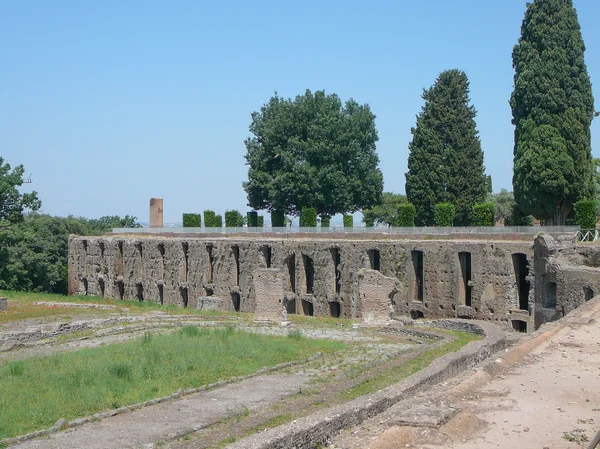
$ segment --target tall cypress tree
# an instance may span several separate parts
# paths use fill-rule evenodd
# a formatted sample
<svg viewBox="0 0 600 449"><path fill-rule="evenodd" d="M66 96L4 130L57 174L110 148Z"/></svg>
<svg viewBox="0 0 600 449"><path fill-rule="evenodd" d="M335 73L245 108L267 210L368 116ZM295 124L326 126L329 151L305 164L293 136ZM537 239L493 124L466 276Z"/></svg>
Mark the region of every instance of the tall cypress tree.
<svg viewBox="0 0 600 449"><path fill-rule="evenodd" d="M410 129L414 139L409 145L408 172L406 176L406 192L409 202L415 205L417 211L416 224L429 226L434 224L434 206L439 203L450 202L456 206L455 225L470 225L472 206L485 200L488 181L484 173L483 154L475 123L476 109L470 104L469 91L469 82L466 74L458 70L449 70L441 73L433 86L424 92L422 96L425 102L421 112L417 117L416 127Z"/></svg>
<svg viewBox="0 0 600 449"><path fill-rule="evenodd" d="M513 186L516 204L523 213L533 215L549 224L563 224L571 212L573 203L581 199L592 199L594 191L590 128L594 113L594 104L590 81L584 59L585 46L582 37L576 11L571 0L535 0L528 4L521 30L521 37L513 50L514 88L510 101L515 129Z"/></svg>

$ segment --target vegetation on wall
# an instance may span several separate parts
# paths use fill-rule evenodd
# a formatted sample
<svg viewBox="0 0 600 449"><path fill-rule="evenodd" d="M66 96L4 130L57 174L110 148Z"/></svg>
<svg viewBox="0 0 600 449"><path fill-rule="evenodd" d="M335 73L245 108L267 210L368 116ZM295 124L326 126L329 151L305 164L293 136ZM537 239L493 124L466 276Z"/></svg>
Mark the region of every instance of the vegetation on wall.
<svg viewBox="0 0 600 449"><path fill-rule="evenodd" d="M510 101L515 129L513 188L516 202L524 215L532 215L548 224L563 225L570 215L575 201L594 198L593 168L591 154L590 126L594 115L594 102L590 80L584 60L585 48L576 11L571 0L536 0L528 4L521 30L521 37L513 50L514 88Z"/></svg>
<svg viewBox="0 0 600 449"><path fill-rule="evenodd" d="M278 210L296 217L305 206L315 207L318 214L333 215L337 213L353 212L371 206L379 201L383 186L383 175L378 167L379 159L376 152L377 132L375 125L375 116L367 105L360 105L352 99L343 104L336 94L326 95L324 91L307 91L293 99L284 99L276 94L259 111L253 113L250 128L252 136L245 141L246 151L245 158L249 166L248 181L243 183L248 199L248 205L257 210Z"/></svg>
<svg viewBox="0 0 600 449"><path fill-rule="evenodd" d="M455 205L456 211L455 224L460 225L470 225L472 206L485 200L491 182L484 173L483 154L475 122L476 111L469 98L469 82L466 74L458 70L449 70L441 73L432 87L424 91L423 96L425 103L417 119L416 126L411 130L413 138L409 146L408 171L406 175L406 193L409 202L415 205L417 213L416 220L418 225L430 226L435 222L434 205L441 203L451 203Z"/></svg>
<svg viewBox="0 0 600 449"><path fill-rule="evenodd" d="M183 213L182 216L183 227L201 227L201 215L196 213Z"/></svg>

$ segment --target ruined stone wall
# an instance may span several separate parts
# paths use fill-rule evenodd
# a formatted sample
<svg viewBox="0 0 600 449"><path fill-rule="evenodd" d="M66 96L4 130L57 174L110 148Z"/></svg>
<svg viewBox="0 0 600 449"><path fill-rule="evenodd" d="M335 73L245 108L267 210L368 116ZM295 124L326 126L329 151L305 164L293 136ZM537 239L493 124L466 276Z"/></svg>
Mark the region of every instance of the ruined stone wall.
<svg viewBox="0 0 600 449"><path fill-rule="evenodd" d="M600 246L594 244L576 243L569 239L556 239L548 235L538 235L534 241L535 263L534 269L535 281L535 324L536 328L545 323L562 317L600 293Z"/></svg>
<svg viewBox="0 0 600 449"><path fill-rule="evenodd" d="M69 241L69 293L85 294L196 307L199 298L221 298L223 310L256 311L256 296L253 277L256 270L270 268L279 270L283 279L285 304L289 313L325 316L362 317L369 304L365 305L359 294L359 272L363 269L372 269L395 281L395 292L390 299L389 308L391 315L408 315L438 318L461 316L498 321L508 321L513 311L528 317L533 303L533 281L524 290L532 301L519 304L519 283L513 255L521 253L526 265L533 267L531 243L521 241L501 242L421 240L279 239L275 237L235 238L124 236L82 237L72 236Z"/></svg>

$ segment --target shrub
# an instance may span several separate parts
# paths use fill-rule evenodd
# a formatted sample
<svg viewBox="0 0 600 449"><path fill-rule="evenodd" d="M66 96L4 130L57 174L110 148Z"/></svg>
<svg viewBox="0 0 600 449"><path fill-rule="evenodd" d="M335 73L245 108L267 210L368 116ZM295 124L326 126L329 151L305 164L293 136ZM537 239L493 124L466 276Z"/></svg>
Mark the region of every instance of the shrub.
<svg viewBox="0 0 600 449"><path fill-rule="evenodd" d="M363 214L363 222L364 222L366 227L374 227L375 218L374 217L372 214L369 214L365 215L364 211Z"/></svg>
<svg viewBox="0 0 600 449"><path fill-rule="evenodd" d="M235 210L227 210L225 213L225 226L228 227L242 227L243 225L243 217L241 213L239 211Z"/></svg>
<svg viewBox="0 0 600 449"><path fill-rule="evenodd" d="M260 215L262 216L258 216L257 223L258 227L264 227L264 216Z"/></svg>
<svg viewBox="0 0 600 449"><path fill-rule="evenodd" d="M303 207L301 211L300 220L300 227L317 227L317 212L315 208L309 207Z"/></svg>
<svg viewBox="0 0 600 449"><path fill-rule="evenodd" d="M434 212L434 220L436 225L440 227L448 227L453 225L454 218L455 214L455 206L451 203L440 203L435 205Z"/></svg>
<svg viewBox="0 0 600 449"><path fill-rule="evenodd" d="M598 204L596 200L581 200L574 203L575 223L583 229L595 229L596 227L597 216L596 215Z"/></svg>
<svg viewBox="0 0 600 449"><path fill-rule="evenodd" d="M331 217L327 215L321 215L321 227L324 228L329 228L330 226Z"/></svg>
<svg viewBox="0 0 600 449"><path fill-rule="evenodd" d="M215 227L215 212L211 210L205 210L204 213L204 219L205 227Z"/></svg>
<svg viewBox="0 0 600 449"><path fill-rule="evenodd" d="M220 215L215 215L214 220L214 226L212 227L218 228L222 228L223 226L223 217Z"/></svg>
<svg viewBox="0 0 600 449"><path fill-rule="evenodd" d="M183 227L201 227L201 216L200 214L192 213L183 213L182 215Z"/></svg>
<svg viewBox="0 0 600 449"><path fill-rule="evenodd" d="M272 227L285 227L285 218L284 211L278 210L272 210L271 213L271 217Z"/></svg>
<svg viewBox="0 0 600 449"><path fill-rule="evenodd" d="M491 202L485 202L473 205L472 210L472 226L495 226L495 204Z"/></svg>
<svg viewBox="0 0 600 449"><path fill-rule="evenodd" d="M509 222L509 226L533 226L534 221L534 217L530 215L524 215L516 204L513 207L511 216Z"/></svg>
<svg viewBox="0 0 600 449"><path fill-rule="evenodd" d="M352 228L353 226L353 216L351 215L344 215L343 218L343 224L345 228Z"/></svg>
<svg viewBox="0 0 600 449"><path fill-rule="evenodd" d="M249 211L251 212L247 212L247 221L248 227L257 227L258 225L258 213L255 211Z"/></svg>
<svg viewBox="0 0 600 449"><path fill-rule="evenodd" d="M414 205L410 203L398 204L398 213L396 222L396 226L403 227L414 227L415 225L416 209Z"/></svg>

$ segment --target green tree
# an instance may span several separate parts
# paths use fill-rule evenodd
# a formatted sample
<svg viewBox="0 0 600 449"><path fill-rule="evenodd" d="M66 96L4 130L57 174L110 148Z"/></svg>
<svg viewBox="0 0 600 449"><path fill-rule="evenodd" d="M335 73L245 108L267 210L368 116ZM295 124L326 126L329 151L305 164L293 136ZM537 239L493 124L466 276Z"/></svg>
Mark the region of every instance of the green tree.
<svg viewBox="0 0 600 449"><path fill-rule="evenodd" d="M248 181L243 183L250 207L257 210L276 210L296 216L305 207L314 207L319 215L333 215L339 213L352 212L372 206L380 200L383 186L383 176L378 167L379 159L376 152L377 132L375 126L375 116L367 105L361 105L351 99L344 104L335 94L326 95L324 91L307 92L293 99L283 99L276 94L259 111L253 113L250 131L253 135L245 141L246 150L245 158L249 166Z"/></svg>
<svg viewBox="0 0 600 449"><path fill-rule="evenodd" d="M510 225L513 212L515 205L513 193L503 188L499 193L493 194L488 195L487 201L494 203L495 207L495 212L494 219L496 223L500 221L506 226Z"/></svg>
<svg viewBox="0 0 600 449"><path fill-rule="evenodd" d="M513 184L516 204L524 215L531 214L549 224L563 224L572 211L573 203L581 199L592 199L594 195L593 170L591 155L590 127L594 114L594 103L590 81L584 59L585 46L582 37L576 11L571 0L535 0L528 4L521 30L521 37L513 50L514 88L510 101L515 129L514 163Z"/></svg>
<svg viewBox="0 0 600 449"><path fill-rule="evenodd" d="M469 82L466 74L458 70L449 70L441 73L432 87L424 91L422 98L426 101L417 119L416 125L411 131L413 138L409 146L408 171L406 175L406 193L409 202L415 205L417 213L416 224L429 226L434 224L434 208L436 204L450 202L456 206L455 225L467 225L471 223L472 206L485 200L491 181L484 173L483 154L475 122L476 110L470 103L469 92Z"/></svg>
<svg viewBox="0 0 600 449"><path fill-rule="evenodd" d="M18 188L26 182L23 177L24 173L24 166L20 165L11 170L11 166L0 157L0 228L4 228L12 224L23 220L23 214L26 209L33 211L39 210L41 206L41 202L37 196L37 192L25 193L21 193Z"/></svg>
<svg viewBox="0 0 600 449"><path fill-rule="evenodd" d="M397 194L390 192L384 192L381 201L370 208L362 210L363 220L367 225L372 223L375 224L384 224L388 226L394 226L398 219L398 206L407 203L408 201L405 195Z"/></svg>

